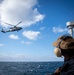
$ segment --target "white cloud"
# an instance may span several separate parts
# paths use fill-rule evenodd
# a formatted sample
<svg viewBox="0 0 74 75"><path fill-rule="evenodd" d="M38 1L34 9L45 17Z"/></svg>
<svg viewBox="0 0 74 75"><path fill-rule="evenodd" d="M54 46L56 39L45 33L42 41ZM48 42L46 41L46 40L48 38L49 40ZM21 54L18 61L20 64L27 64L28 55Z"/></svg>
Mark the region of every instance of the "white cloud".
<svg viewBox="0 0 74 75"><path fill-rule="evenodd" d="M22 61L29 60L31 56L23 53L9 53L11 54L4 53L0 53L0 61Z"/></svg>
<svg viewBox="0 0 74 75"><path fill-rule="evenodd" d="M20 38L16 35L12 34L8 36L10 37L9 38L17 40Z"/></svg>
<svg viewBox="0 0 74 75"><path fill-rule="evenodd" d="M29 45L33 43L31 42L29 42L21 41L22 45L23 44Z"/></svg>
<svg viewBox="0 0 74 75"><path fill-rule="evenodd" d="M4 46L4 44L0 44L0 46Z"/></svg>
<svg viewBox="0 0 74 75"><path fill-rule="evenodd" d="M1 20L1 25L5 27L9 26L3 23L6 22L14 25L21 21L23 22L18 26L28 27L38 22L43 20L44 19L44 15L43 15L39 13L37 8L34 8L35 4L36 6L38 2L36 1L38 0L18 0L20 1L16 0L4 0L1 4L1 8L0 6L1 10L1 16L0 14Z"/></svg>
<svg viewBox="0 0 74 75"><path fill-rule="evenodd" d="M67 30L67 28L55 27L53 27L53 32L56 33L60 33L68 31Z"/></svg>
<svg viewBox="0 0 74 75"><path fill-rule="evenodd" d="M33 31L29 30L31 31L25 31L21 34L24 34L22 35L31 40L36 40L38 37L40 33L39 31Z"/></svg>
<svg viewBox="0 0 74 75"><path fill-rule="evenodd" d="M27 45L33 44L30 42L25 42L26 46Z"/></svg>
<svg viewBox="0 0 74 75"><path fill-rule="evenodd" d="M41 27L40 30L44 30L45 28L46 27Z"/></svg>

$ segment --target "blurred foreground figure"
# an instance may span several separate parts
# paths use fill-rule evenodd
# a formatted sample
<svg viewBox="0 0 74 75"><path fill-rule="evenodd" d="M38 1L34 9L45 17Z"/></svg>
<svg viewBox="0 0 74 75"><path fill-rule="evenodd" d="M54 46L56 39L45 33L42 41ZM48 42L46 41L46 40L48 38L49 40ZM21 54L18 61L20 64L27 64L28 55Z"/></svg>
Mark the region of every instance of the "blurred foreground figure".
<svg viewBox="0 0 74 75"><path fill-rule="evenodd" d="M60 67L52 74L50 75L74 75L74 40L71 36L67 36L66 35L59 37L56 42L53 43L53 46L57 47L54 49L54 53L55 53L57 57L62 57L63 55L64 59L64 64Z"/></svg>

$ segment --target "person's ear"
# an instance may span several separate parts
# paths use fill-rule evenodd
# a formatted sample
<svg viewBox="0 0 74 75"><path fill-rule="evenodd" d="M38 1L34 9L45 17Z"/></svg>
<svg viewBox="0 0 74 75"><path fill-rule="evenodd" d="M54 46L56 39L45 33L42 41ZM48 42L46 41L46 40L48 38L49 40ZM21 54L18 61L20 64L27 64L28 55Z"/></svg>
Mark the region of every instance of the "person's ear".
<svg viewBox="0 0 74 75"><path fill-rule="evenodd" d="M62 55L61 50L59 48L55 48L54 51L54 52L57 57L61 57Z"/></svg>

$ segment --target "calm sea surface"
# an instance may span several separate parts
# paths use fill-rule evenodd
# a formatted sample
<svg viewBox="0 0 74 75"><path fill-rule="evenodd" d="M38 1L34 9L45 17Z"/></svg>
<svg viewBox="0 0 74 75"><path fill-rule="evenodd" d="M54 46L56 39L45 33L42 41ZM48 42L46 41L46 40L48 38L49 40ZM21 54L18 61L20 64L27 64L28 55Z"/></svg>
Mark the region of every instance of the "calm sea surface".
<svg viewBox="0 0 74 75"><path fill-rule="evenodd" d="M56 68L60 67L63 63L64 62L0 62L0 75L47 75L49 72L49 74L53 73Z"/></svg>

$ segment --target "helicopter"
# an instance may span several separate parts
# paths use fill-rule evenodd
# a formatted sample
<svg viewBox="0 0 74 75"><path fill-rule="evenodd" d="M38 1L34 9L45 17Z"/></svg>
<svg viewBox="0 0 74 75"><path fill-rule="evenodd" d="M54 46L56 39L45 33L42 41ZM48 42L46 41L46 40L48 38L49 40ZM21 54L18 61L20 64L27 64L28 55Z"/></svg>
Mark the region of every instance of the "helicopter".
<svg viewBox="0 0 74 75"><path fill-rule="evenodd" d="M9 32L18 31L22 29L22 27L17 27L17 25L18 25L23 22L21 20L19 23L14 26L14 25L7 23L4 22L4 23L9 25L14 27L10 27L9 30L6 30L2 29L1 32L5 33Z"/></svg>

